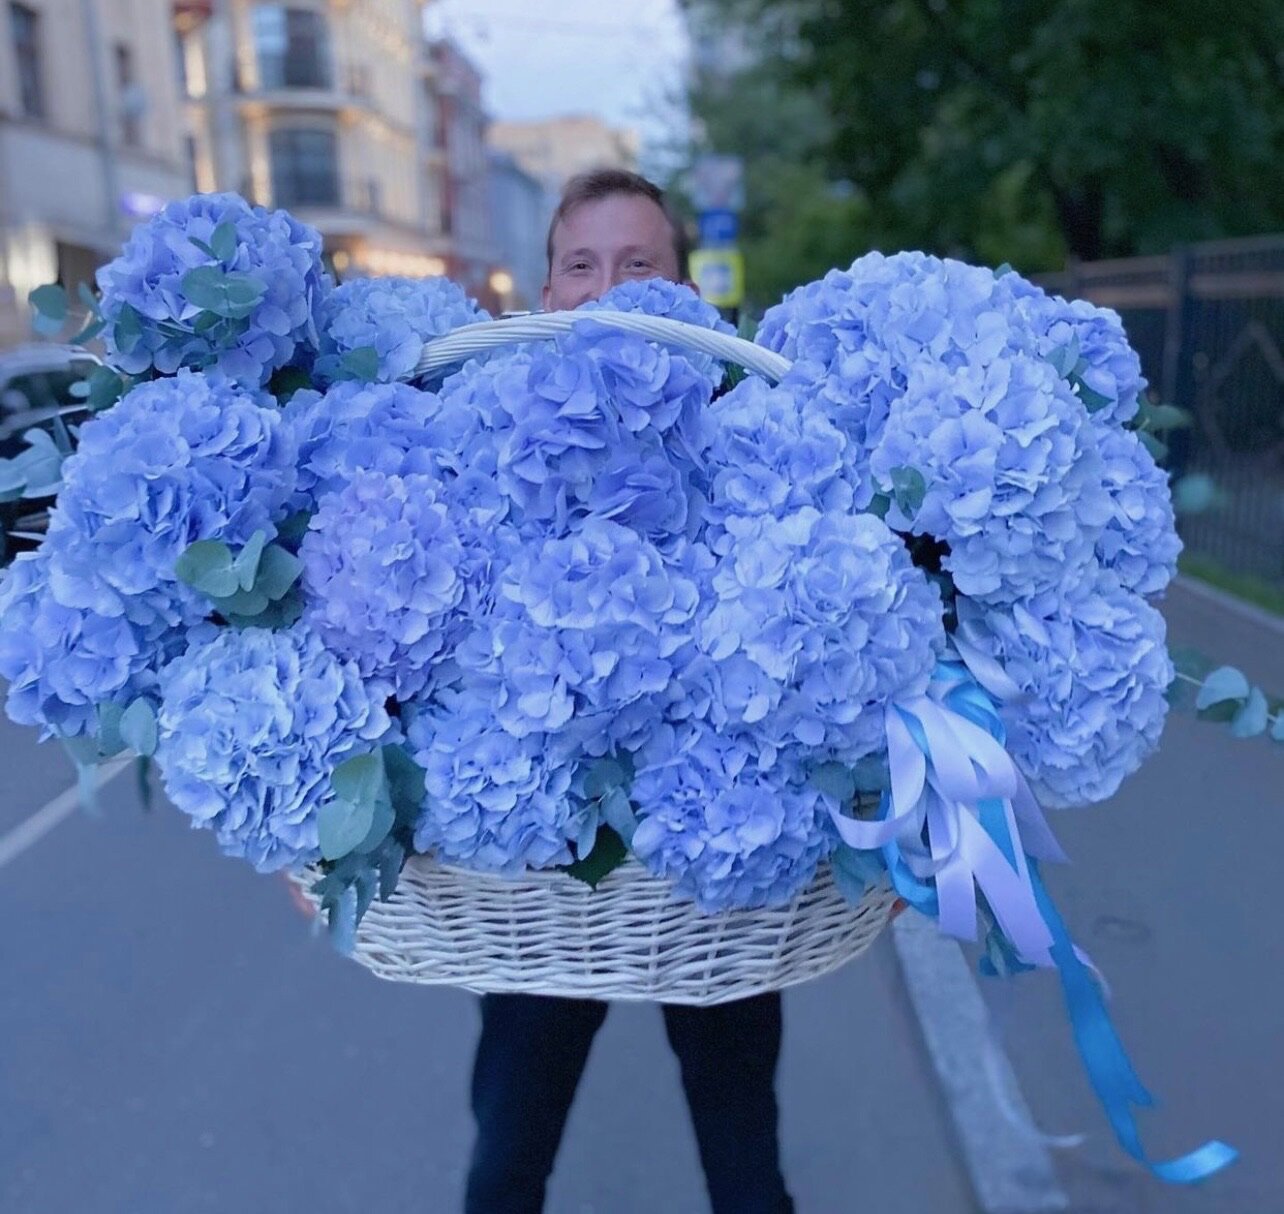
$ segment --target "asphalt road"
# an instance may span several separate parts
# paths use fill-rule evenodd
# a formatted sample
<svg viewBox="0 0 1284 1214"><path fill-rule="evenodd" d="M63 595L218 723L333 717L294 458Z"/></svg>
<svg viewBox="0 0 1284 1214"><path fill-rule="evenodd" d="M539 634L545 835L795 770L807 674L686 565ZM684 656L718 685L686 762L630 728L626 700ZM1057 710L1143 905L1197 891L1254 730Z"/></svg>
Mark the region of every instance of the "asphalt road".
<svg viewBox="0 0 1284 1214"><path fill-rule="evenodd" d="M471 1133L466 1104L467 1076L477 1023L474 999L464 992L383 983L335 954L294 907L283 884L227 859L165 804L144 815L127 776L107 787L98 818L75 814L0 869L0 1204L2 1214L344 1214L356 1210L455 1212ZM1219 728L1175 718L1160 756L1110 805L1055 817L1054 824L1076 863L1051 879L1070 926L1113 982L1115 1015L1140 1071L1163 1105L1141 1115L1142 1136L1158 1158L1221 1136L1245 1152L1231 1173L1192 1193L1151 1181L1118 1151L1079 1069L1050 974L983 986L1030 1107L1047 1131L1088 1133L1084 1145L1055 1153L1058 1176L1078 1214L1276 1214L1284 1211L1284 1089L1280 1084L1284 1006L1276 868L1284 849L1284 749L1230 739ZM784 1163L801 1214L963 1212L975 1209L947 1106L941 1097L887 936L867 956L833 976L787 993L781 1093ZM699 1214L707 1208L675 1068L655 1008L617 1006L596 1043L550 1190L549 1214ZM1241 664L1284 690L1284 637L1176 591L1168 607L1175 638ZM66 759L27 730L0 727L0 837L69 783Z"/></svg>

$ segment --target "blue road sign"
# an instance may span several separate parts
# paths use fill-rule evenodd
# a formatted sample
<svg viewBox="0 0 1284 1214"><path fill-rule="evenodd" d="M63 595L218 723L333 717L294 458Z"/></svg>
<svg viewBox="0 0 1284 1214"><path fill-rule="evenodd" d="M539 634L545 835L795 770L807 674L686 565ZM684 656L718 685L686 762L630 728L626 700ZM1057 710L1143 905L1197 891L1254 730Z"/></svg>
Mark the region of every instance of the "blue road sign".
<svg viewBox="0 0 1284 1214"><path fill-rule="evenodd" d="M737 238L739 226L738 215L734 210L705 210L698 215L699 243L701 247L713 248L734 246Z"/></svg>

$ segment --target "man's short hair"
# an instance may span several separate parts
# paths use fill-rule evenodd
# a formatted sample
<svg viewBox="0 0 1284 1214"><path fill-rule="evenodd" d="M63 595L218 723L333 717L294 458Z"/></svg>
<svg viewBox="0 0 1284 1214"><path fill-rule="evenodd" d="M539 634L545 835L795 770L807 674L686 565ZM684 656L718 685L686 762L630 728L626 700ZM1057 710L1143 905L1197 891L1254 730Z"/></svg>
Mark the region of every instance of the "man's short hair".
<svg viewBox="0 0 1284 1214"><path fill-rule="evenodd" d="M674 212L662 190L640 174L617 168L602 168L588 171L572 177L566 184L549 226L546 243L548 271L551 276L554 232L559 223L581 204L619 195L644 197L655 203L665 215L673 235L673 245L681 280L689 277L690 242L684 225Z"/></svg>

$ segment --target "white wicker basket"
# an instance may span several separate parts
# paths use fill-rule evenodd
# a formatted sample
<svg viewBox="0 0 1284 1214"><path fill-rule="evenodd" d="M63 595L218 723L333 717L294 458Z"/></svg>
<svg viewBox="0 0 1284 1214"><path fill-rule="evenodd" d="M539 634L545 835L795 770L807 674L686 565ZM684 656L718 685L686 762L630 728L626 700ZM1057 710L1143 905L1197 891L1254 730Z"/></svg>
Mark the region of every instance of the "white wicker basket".
<svg viewBox="0 0 1284 1214"><path fill-rule="evenodd" d="M442 865L423 855L408 859L396 891L388 902L373 901L358 929L353 958L381 978L401 982L454 985L478 992L518 992L603 999L710 1005L793 985L830 972L870 947L886 923L895 896L884 887L872 890L854 907L836 888L826 865L803 895L784 907L701 914L692 902L675 898L670 882L652 876L632 858L594 887L560 872L531 872L514 879ZM292 877L315 903L307 888L317 874L309 872Z"/></svg>
<svg viewBox="0 0 1284 1214"><path fill-rule="evenodd" d="M459 986L477 992L507 992L710 1005L796 984L832 971L868 948L884 927L896 899L887 886L871 888L855 907L839 891L824 865L812 885L788 906L705 915L631 858L594 888L561 872L530 872L514 878L482 874L416 855L407 861L392 899L372 902L358 929L353 957L376 975L392 981ZM788 360L748 341L669 319L635 314L596 312L538 314L470 325L427 344L415 374L418 378L499 346L550 338L587 319L735 363L775 381L789 369ZM317 900L308 889L319 873L309 870L291 877L315 907Z"/></svg>

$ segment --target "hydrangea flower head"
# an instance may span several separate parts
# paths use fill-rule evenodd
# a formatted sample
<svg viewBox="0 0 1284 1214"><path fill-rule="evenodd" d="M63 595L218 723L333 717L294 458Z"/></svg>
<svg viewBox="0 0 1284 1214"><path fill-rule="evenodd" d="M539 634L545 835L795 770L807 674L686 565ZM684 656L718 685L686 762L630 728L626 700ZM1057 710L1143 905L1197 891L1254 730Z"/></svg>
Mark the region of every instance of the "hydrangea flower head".
<svg viewBox="0 0 1284 1214"><path fill-rule="evenodd" d="M414 371L427 341L469 324L491 317L454 282L444 277L427 278L381 277L352 279L341 284L324 300L319 313L320 353L315 370L320 378L330 380L344 378L343 357L360 349L373 349L377 357L377 382L407 380Z"/></svg>
<svg viewBox="0 0 1284 1214"><path fill-rule="evenodd" d="M126 394L118 404L83 424L76 452L64 462L63 483L44 546L50 557L50 583L61 604L107 616L124 615L136 622L196 623L208 612L208 600L176 579L175 563L189 544L213 538L239 549L260 529L271 540L295 486L296 449L293 434L270 398L221 378L182 370L174 377L141 384Z"/></svg>
<svg viewBox="0 0 1284 1214"><path fill-rule="evenodd" d="M1108 799L1157 745L1167 711L1166 692L1174 673L1166 648L1164 618L1139 596L1125 589L1113 572L1098 569L1060 593L1047 592L1015 605L983 611L969 626L967 638L997 660L1025 695L1000 709L1008 732L1007 747L1046 804L1069 807Z"/></svg>
<svg viewBox="0 0 1284 1214"><path fill-rule="evenodd" d="M1175 575L1182 543L1176 530L1168 474L1159 467L1135 433L1112 426L1100 426L1097 435L1106 489L1112 508L1111 517L1096 541L1096 556L1103 566L1115 573L1124 587L1148 599L1161 595Z"/></svg>
<svg viewBox="0 0 1284 1214"><path fill-rule="evenodd" d="M321 264L321 235L280 210L270 212L234 194L199 194L168 204L158 215L136 227L120 255L97 272L110 362L133 376L153 371L169 376L180 368L214 368L244 385L265 385L275 369L312 358L317 343L316 312L332 285Z"/></svg>
<svg viewBox="0 0 1284 1214"><path fill-rule="evenodd" d="M572 861L570 842L579 836L582 815L569 796L575 764L572 756L538 732L516 737L496 721L492 697L484 682L458 688L443 688L410 712L406 727L408 749L425 774L425 799L414 829L415 850L432 853L446 861L477 869L515 873L525 868L543 869Z"/></svg>
<svg viewBox="0 0 1284 1214"><path fill-rule="evenodd" d="M157 760L169 798L200 827L212 829L223 852L245 858L263 873L318 860L317 810L331 795L330 780L335 767L346 759L374 750L388 737L391 726L381 698L364 685L355 665L338 660L305 624L284 630L207 628L194 630L188 649L161 671Z"/></svg>
<svg viewBox="0 0 1284 1214"><path fill-rule="evenodd" d="M949 546L944 564L961 593L995 602L1024 598L1072 578L1092 559L1094 544L1111 514L1093 428L1069 386L1046 361L1024 354L1015 354L982 367L915 366L902 396L893 404L870 463L871 475L889 491L908 470L923 477L923 496L916 506L894 502L887 517L893 529L932 536Z"/></svg>
<svg viewBox="0 0 1284 1214"><path fill-rule="evenodd" d="M833 848L832 837L825 828L820 794L782 767L767 774L756 770L750 746L697 723L679 727L661 726L636 756L631 795L640 820L631 848L652 874L673 880L677 892L694 900L705 913L787 903L810 883L822 858Z"/></svg>
<svg viewBox="0 0 1284 1214"><path fill-rule="evenodd" d="M449 656L467 622L467 614L486 598L493 538L456 509L440 479L420 473L401 477L374 471L358 473L346 488L323 496L300 547L308 621L336 654L355 662L365 680L385 682L400 701L421 693L434 666Z"/></svg>

